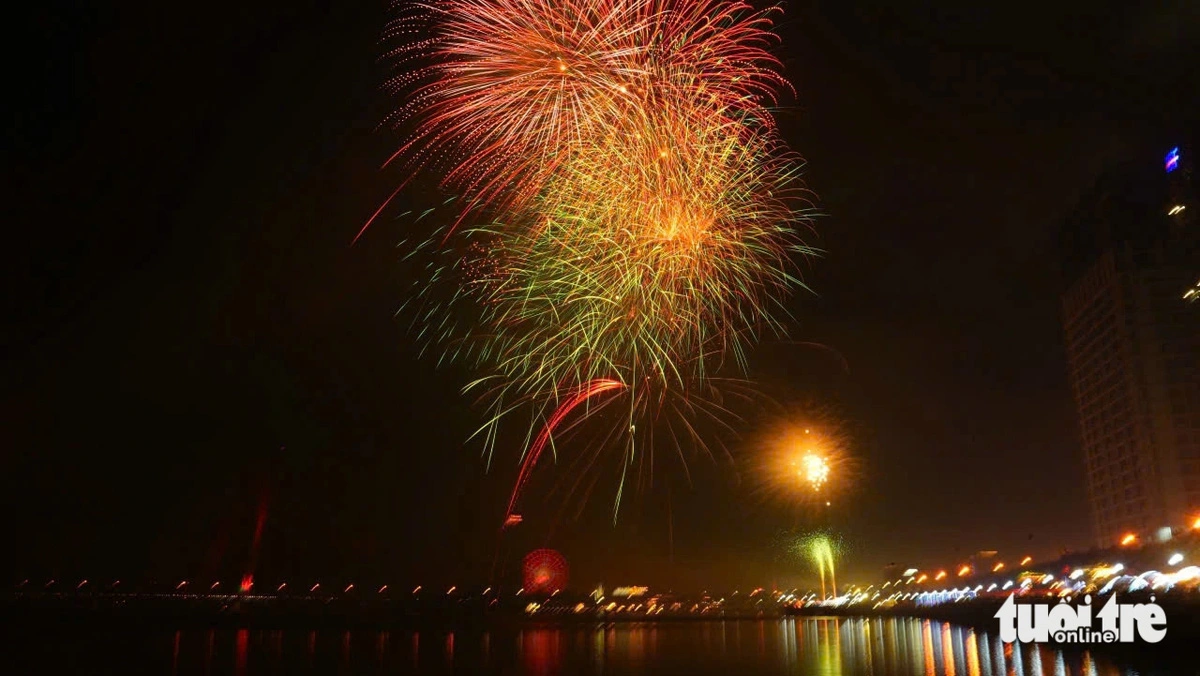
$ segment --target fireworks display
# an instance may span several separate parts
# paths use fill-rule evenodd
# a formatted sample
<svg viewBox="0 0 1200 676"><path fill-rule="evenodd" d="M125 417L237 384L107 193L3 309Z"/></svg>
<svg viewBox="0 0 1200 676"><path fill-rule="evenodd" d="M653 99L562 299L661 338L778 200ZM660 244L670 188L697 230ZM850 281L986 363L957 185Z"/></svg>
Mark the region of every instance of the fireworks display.
<svg viewBox="0 0 1200 676"><path fill-rule="evenodd" d="M767 49L775 40L769 29L774 10L756 11L745 3L719 0L446 0L435 3L407 3L388 28L388 36L399 45L389 54L401 69L388 86L407 98L394 117L415 126L409 141L391 158L443 168L445 182L475 200L510 207L536 195L562 162L571 160L575 144L606 133L609 125L644 111L698 103L757 124L771 124L765 107L785 83Z"/></svg>
<svg viewBox="0 0 1200 676"><path fill-rule="evenodd" d="M793 408L782 415L772 424L767 425L761 435L753 441L757 463L754 473L755 483L763 496L773 502L793 505L815 515L823 513L857 487L859 476L859 462L849 453L850 441L845 422L826 407L808 405Z"/></svg>
<svg viewBox="0 0 1200 676"><path fill-rule="evenodd" d="M814 491L819 491L824 485L829 478L830 468L828 463L823 457L811 453L804 456L801 460L801 477L811 486Z"/></svg>
<svg viewBox="0 0 1200 676"><path fill-rule="evenodd" d="M817 573L820 581L821 595L823 599L828 597L826 583L829 583L828 590L833 597L837 597L836 568L836 562L840 558L842 549L840 539L831 534L822 532L814 532L795 539L792 545L795 549L795 554L809 562Z"/></svg>
<svg viewBox="0 0 1200 676"><path fill-rule="evenodd" d="M425 344L479 374L465 389L478 396L490 414L479 431L490 456L497 442L499 422L522 410L530 418L522 464L509 504L511 516L532 469L555 438L606 409L620 413L596 447L622 448L618 506L627 470L644 463L656 429L676 444L684 438L706 447L692 421L699 415L721 414L722 369L745 371L748 351L762 336L782 335L787 317L782 301L800 285L795 260L812 252L798 236L807 222L808 196L798 178L800 160L782 144L768 109L787 85L768 49L775 40L769 29L777 9L757 10L745 3L711 0L449 0L407 5L388 29L398 45L391 55L401 68L390 85L406 97L395 119L411 128L409 139L393 158L439 172L444 186L461 196L446 207L453 216L414 251L428 257L414 306L416 327Z"/></svg>

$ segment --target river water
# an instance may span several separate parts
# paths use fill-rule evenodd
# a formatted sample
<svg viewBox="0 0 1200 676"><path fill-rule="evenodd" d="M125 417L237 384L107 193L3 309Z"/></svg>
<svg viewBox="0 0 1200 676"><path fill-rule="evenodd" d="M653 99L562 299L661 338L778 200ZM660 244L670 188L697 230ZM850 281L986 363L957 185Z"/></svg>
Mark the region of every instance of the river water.
<svg viewBox="0 0 1200 676"><path fill-rule="evenodd" d="M807 675L868 674L878 676L1130 676L1134 674L1100 655L1079 651L1064 654L1051 648L1002 644L996 635L935 621L891 618L859 619L786 618L756 621L699 621L514 627L457 631L136 630L43 632L21 640L6 661L20 673L57 674L136 674L250 676L269 674L335 675L476 673L546 675L556 674Z"/></svg>

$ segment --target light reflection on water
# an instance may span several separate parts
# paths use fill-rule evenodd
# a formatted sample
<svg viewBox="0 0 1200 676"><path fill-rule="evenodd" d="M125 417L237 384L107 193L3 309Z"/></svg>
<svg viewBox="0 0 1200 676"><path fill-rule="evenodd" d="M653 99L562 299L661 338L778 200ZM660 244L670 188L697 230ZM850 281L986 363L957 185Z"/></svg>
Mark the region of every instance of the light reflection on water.
<svg viewBox="0 0 1200 676"><path fill-rule="evenodd" d="M77 641L70 650L50 649L37 657L44 673L112 673L119 664L128 673L158 673L176 676L260 676L264 674L317 674L478 673L623 675L632 673L759 674L909 676L1126 676L1131 673L1087 652L1068 653L1037 646L1002 643L996 635L931 620L883 618L787 618L783 620L637 623L516 627L467 631L269 631L249 630L127 634L87 643Z"/></svg>

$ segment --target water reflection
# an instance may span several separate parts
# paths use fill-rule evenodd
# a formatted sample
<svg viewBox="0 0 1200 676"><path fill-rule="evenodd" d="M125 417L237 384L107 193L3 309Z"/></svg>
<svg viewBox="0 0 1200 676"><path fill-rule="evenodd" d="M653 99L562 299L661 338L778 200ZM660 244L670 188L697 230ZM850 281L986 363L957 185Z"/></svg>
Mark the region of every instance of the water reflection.
<svg viewBox="0 0 1200 676"><path fill-rule="evenodd" d="M61 652L86 654L99 671L136 661L157 664L149 673L255 676L298 673L317 674L475 673L482 672L546 676L561 674L625 675L635 673L750 674L917 676L1124 676L1133 673L1119 669L1104 656L1084 652L1064 653L1044 647L1003 644L994 634L930 620L872 618L792 618L780 620L709 622L603 623L593 625L533 626L450 631L254 631L176 631L147 634L139 641L116 644L99 640ZM43 673L66 673L48 663Z"/></svg>
<svg viewBox="0 0 1200 676"><path fill-rule="evenodd" d="M411 664L414 669L418 667L419 663L420 645L420 632L413 632L411 639Z"/></svg>
<svg viewBox="0 0 1200 676"><path fill-rule="evenodd" d="M966 641L966 666L968 676L982 676L980 657L980 649L974 631L970 631L967 636Z"/></svg>
<svg viewBox="0 0 1200 676"><path fill-rule="evenodd" d="M205 646L203 662L204 666L204 674L210 674L215 646L215 632L210 630L205 633Z"/></svg>
<svg viewBox="0 0 1200 676"><path fill-rule="evenodd" d="M552 674L557 672L558 665L562 662L561 646L560 641L564 632L560 630L551 628L541 628L519 631L517 642L522 659L523 673L539 676Z"/></svg>
<svg viewBox="0 0 1200 676"><path fill-rule="evenodd" d="M247 672L247 663L249 651L249 642L250 632L246 629L241 629L236 632L235 659L235 674L238 676L245 676Z"/></svg>
<svg viewBox="0 0 1200 676"><path fill-rule="evenodd" d="M379 663L383 663L387 650L387 646L390 636L390 632L386 631L383 631L378 634L376 645L376 661Z"/></svg>

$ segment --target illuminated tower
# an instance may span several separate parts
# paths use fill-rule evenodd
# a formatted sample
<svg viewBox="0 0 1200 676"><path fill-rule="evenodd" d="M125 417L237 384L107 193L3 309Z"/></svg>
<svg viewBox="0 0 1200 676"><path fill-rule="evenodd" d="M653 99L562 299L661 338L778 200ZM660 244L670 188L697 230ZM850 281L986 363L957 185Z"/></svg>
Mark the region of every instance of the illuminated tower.
<svg viewBox="0 0 1200 676"><path fill-rule="evenodd" d="M1182 525L1200 509L1200 313L1181 299L1199 276L1194 182L1187 149L1173 149L1159 166L1149 162L1110 170L1081 202L1063 230L1063 266L1066 288L1061 298L1069 380L1077 407L1093 533L1100 545L1112 545L1125 533L1149 534Z"/></svg>

